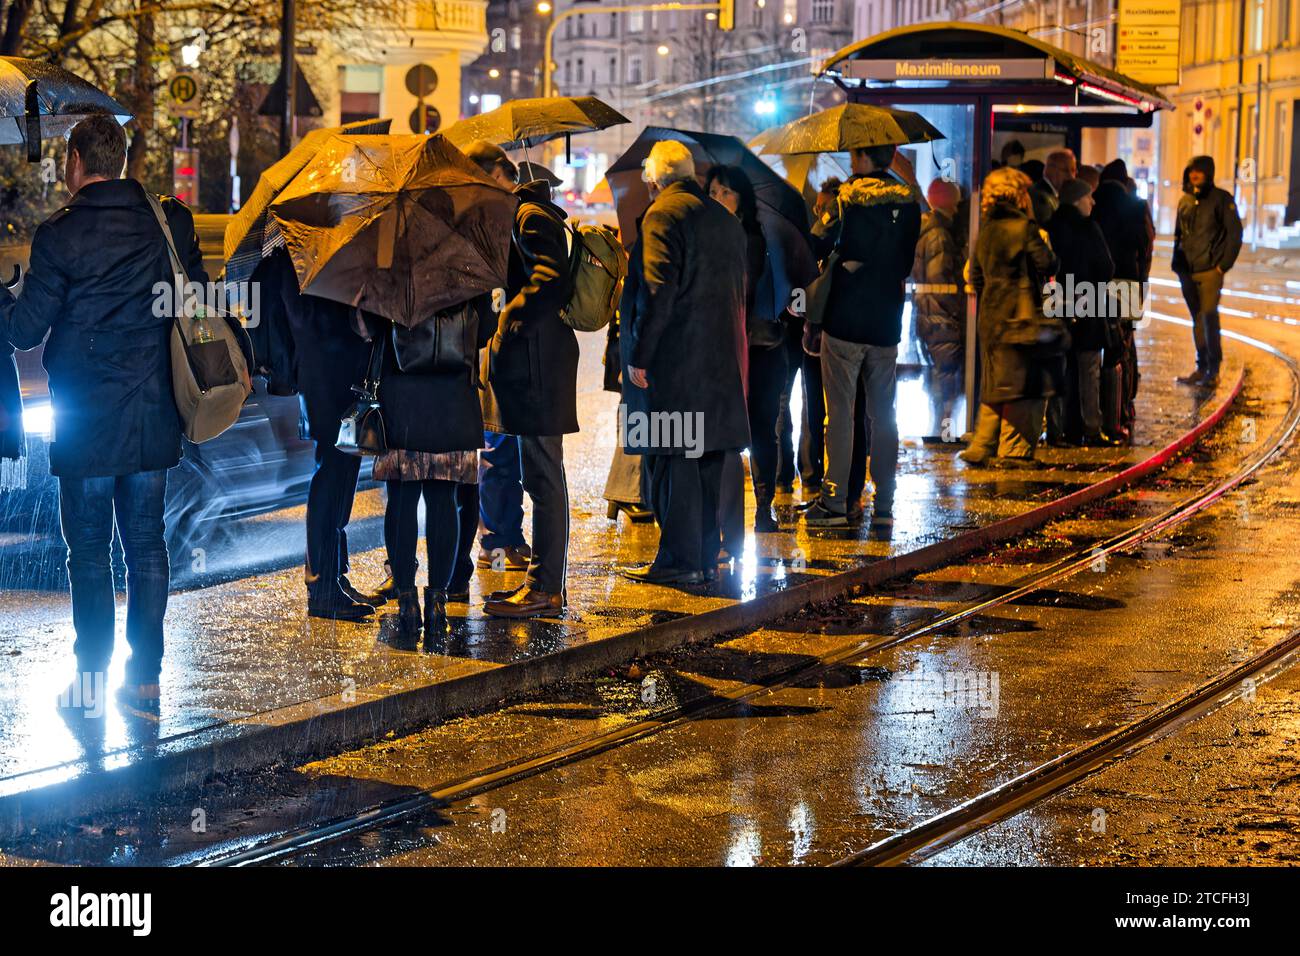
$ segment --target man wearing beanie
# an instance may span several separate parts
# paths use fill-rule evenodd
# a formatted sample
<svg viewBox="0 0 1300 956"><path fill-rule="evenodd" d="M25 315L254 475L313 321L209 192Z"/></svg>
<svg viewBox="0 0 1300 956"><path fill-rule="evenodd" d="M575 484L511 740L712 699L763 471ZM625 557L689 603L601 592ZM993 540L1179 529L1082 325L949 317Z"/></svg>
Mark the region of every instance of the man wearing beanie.
<svg viewBox="0 0 1300 956"><path fill-rule="evenodd" d="M1214 185L1214 162L1211 156L1196 156L1190 162L1183 195L1178 205L1172 268L1180 279L1184 297L1192 317L1197 366L1194 371L1177 379L1178 383L1204 387L1216 385L1222 357L1218 305L1225 273L1234 265L1242 244L1242 225L1232 195Z"/></svg>

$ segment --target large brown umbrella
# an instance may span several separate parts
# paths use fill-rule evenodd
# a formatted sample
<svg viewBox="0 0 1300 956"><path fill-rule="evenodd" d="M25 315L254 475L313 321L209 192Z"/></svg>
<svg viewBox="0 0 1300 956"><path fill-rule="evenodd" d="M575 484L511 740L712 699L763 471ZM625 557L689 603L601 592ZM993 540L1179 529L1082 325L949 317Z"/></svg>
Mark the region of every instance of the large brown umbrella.
<svg viewBox="0 0 1300 956"><path fill-rule="evenodd" d="M382 134L389 132L391 119L374 119L345 124L340 127L318 129L308 132L290 152L262 172L251 195L227 225L224 242L224 255L227 261L224 272L226 282L234 284L249 279L265 254L283 241L274 229L269 237L266 232L269 207L279 194L309 162L331 136L339 134L351 135Z"/></svg>
<svg viewBox="0 0 1300 956"><path fill-rule="evenodd" d="M594 96L515 99L489 112L464 118L442 132L455 145L462 148L475 140L485 140L506 149L527 148L568 135L595 131L630 122L625 116Z"/></svg>
<svg viewBox="0 0 1300 956"><path fill-rule="evenodd" d="M763 136L761 147L764 154L791 154L837 152L882 145L899 145L932 141L945 138L943 134L918 113L867 104L846 103L793 121Z"/></svg>
<svg viewBox="0 0 1300 956"><path fill-rule="evenodd" d="M505 284L516 200L440 135L344 136L330 136L316 155L271 205L271 215L282 232L303 292L360 307L411 327L438 311Z"/></svg>

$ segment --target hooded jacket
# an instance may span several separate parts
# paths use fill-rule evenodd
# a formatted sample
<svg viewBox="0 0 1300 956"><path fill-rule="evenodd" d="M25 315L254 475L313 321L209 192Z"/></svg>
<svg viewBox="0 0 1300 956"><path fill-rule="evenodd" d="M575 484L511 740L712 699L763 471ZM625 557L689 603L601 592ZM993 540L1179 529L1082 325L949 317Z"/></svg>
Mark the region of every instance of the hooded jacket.
<svg viewBox="0 0 1300 956"><path fill-rule="evenodd" d="M1242 225L1232 195L1214 185L1215 166L1211 156L1196 156L1191 161L1187 171L1199 170L1205 173L1206 183L1198 191L1185 177L1184 192L1178 206L1172 269L1180 275L1204 272L1217 268L1225 272L1232 268L1240 252L1242 243Z"/></svg>
<svg viewBox="0 0 1300 956"><path fill-rule="evenodd" d="M897 346L901 338L901 322L905 294L904 283L912 269L916 245L920 231L920 195L916 188L883 173L853 176L839 188L840 227L835 247L839 253L823 323L824 332L835 338L852 343L886 347ZM844 268L848 262L861 263L854 271Z"/></svg>

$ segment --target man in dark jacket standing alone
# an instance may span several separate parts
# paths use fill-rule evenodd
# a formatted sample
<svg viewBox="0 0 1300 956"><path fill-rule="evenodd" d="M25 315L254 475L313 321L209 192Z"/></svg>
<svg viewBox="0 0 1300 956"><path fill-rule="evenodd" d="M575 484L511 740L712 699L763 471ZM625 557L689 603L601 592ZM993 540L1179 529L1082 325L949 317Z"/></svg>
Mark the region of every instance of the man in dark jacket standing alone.
<svg viewBox="0 0 1300 956"><path fill-rule="evenodd" d="M652 201L641 226L644 309L639 305L628 332L630 348L624 392L640 391L640 403L629 398L624 406L639 406L622 417L627 452L645 455L652 509L661 528L658 550L652 565L622 572L633 581L664 584L695 584L715 578L721 542L717 513L725 454L748 446L750 438L745 391L745 363L748 351L745 329L746 238L740 220L699 188L691 153L678 141L662 141L653 146L644 169Z"/></svg>
<svg viewBox="0 0 1300 956"><path fill-rule="evenodd" d="M888 171L896 153L893 145L852 150L853 175L840 189L841 222L835 248L839 254L821 327L813 327L808 335L810 351L819 351L828 418L826 433L828 464L819 501L804 513L809 527L844 527L849 525L847 490L852 450L856 388L860 376L865 382L866 415L870 423L870 473L875 489L872 524L892 525L898 441L895 407L896 367L904 300L904 282L912 269L920 228L919 194L915 188L892 177Z"/></svg>
<svg viewBox="0 0 1300 956"><path fill-rule="evenodd" d="M1191 159L1185 190L1178 205L1172 268L1180 279L1183 295L1192 317L1197 363L1195 371L1176 379L1182 384L1210 387L1216 384L1222 357L1218 308L1224 275L1234 265L1242 244L1242 225L1232 195L1214 185L1215 162L1211 156L1198 156Z"/></svg>
<svg viewBox="0 0 1300 956"><path fill-rule="evenodd" d="M67 548L78 665L82 681L106 671L114 649L115 605L110 549L116 519L128 570L127 638L131 648L123 694L135 704L157 700L170 569L163 522L167 470L180 463L182 424L172 394L169 341L173 317L157 314L155 283L174 284L166 241L140 182L120 178L126 161L126 136L111 117L95 116L76 124L69 136L64 180L73 199L38 228L32 242L30 267L18 299L0 290L0 335L22 350L33 349L48 337L42 361L48 372L54 419L49 468L59 481L61 524ZM190 211L176 199L161 202L190 282L208 282Z"/></svg>
<svg viewBox="0 0 1300 956"><path fill-rule="evenodd" d="M491 594L484 608L489 615L516 618L560 615L565 608L569 520L569 500L563 460L563 435L577 432L576 390L579 349L575 333L560 316L572 292L564 211L551 201L550 186L544 179L515 186L516 168L500 148L483 140L468 144L464 152L499 183L513 189L519 201L510 256L506 300L497 329L484 358L483 416L485 429L519 437L522 484L533 505L532 552L524 582L516 588Z"/></svg>

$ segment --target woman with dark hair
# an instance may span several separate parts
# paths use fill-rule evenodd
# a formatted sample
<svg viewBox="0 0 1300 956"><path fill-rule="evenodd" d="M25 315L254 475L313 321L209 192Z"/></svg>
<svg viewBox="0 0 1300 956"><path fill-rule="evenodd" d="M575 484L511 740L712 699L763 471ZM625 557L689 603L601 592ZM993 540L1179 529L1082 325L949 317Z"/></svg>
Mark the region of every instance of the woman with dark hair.
<svg viewBox="0 0 1300 956"><path fill-rule="evenodd" d="M1045 400L1056 393L1063 362L1056 349L1067 343L1046 344L1044 337L1054 324L1044 313L1043 284L1057 271L1058 261L1038 224L1033 220L1029 178L1018 170L1003 166L984 178L981 199L982 220L975 252L970 261L970 277L978 298L978 331L981 365L981 404L974 437L960 457L970 463L1009 468L1035 468L1034 452L1044 424Z"/></svg>
<svg viewBox="0 0 1300 956"><path fill-rule="evenodd" d="M752 183L742 169L733 166L715 165L707 172L706 187L710 195L740 219L747 238L746 325L748 348L747 402L751 436L750 467L756 502L755 532L765 533L779 530L773 506L777 477L778 455L777 425L788 364L783 316L786 302L776 302L778 279L772 265ZM743 489L743 473L738 460L728 462L724 477L721 521L725 549L734 557L743 539L743 490L735 502L737 488Z"/></svg>

